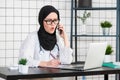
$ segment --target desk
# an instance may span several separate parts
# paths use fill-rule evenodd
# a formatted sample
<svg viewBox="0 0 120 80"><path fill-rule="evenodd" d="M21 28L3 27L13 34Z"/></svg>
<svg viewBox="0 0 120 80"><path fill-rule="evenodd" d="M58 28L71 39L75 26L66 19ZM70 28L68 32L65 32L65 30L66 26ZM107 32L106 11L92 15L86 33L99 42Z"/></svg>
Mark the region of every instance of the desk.
<svg viewBox="0 0 120 80"><path fill-rule="evenodd" d="M6 67L0 67L0 77L1 77L7 80L13 80L22 79L26 79L31 78L29 79L36 78L45 78L50 77L48 78L55 77L61 77L76 76L80 76L95 75L104 75L105 80L108 80L108 75L111 74L120 74L120 69L116 69L104 68L104 67L102 68L90 70L84 71L80 71L66 70L55 69L47 68L29 68L29 70L28 74L23 74L18 72L18 70L10 70Z"/></svg>

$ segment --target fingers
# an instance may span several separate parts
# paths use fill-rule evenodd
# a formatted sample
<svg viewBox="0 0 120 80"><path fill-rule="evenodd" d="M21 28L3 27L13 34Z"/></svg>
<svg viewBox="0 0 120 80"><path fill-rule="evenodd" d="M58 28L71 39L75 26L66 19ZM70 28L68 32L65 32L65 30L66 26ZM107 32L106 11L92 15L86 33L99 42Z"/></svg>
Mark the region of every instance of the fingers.
<svg viewBox="0 0 120 80"><path fill-rule="evenodd" d="M58 29L63 29L63 25L62 24L58 24Z"/></svg>
<svg viewBox="0 0 120 80"><path fill-rule="evenodd" d="M63 34L64 30L64 28L62 24L59 24L58 27L59 32L60 30L60 34Z"/></svg>
<svg viewBox="0 0 120 80"><path fill-rule="evenodd" d="M55 64L56 65L57 64L58 65L60 63L59 60L53 59L52 61L51 59L51 63L54 65Z"/></svg>
<svg viewBox="0 0 120 80"><path fill-rule="evenodd" d="M57 66L61 63L59 62L61 61L54 59L49 62L50 66Z"/></svg>

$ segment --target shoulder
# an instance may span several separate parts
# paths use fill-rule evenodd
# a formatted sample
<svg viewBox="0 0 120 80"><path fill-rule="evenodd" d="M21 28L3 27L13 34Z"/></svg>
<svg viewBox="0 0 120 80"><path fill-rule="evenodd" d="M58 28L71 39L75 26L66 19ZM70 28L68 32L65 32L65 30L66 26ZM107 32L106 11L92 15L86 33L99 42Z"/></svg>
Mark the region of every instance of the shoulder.
<svg viewBox="0 0 120 80"><path fill-rule="evenodd" d="M29 38L34 38L32 39L37 38L37 31L36 31L29 33L30 34L26 37Z"/></svg>
<svg viewBox="0 0 120 80"><path fill-rule="evenodd" d="M37 31L29 33L24 41L24 43L28 43L32 42L32 43L38 40L37 33Z"/></svg>
<svg viewBox="0 0 120 80"><path fill-rule="evenodd" d="M37 36L37 31L33 31L35 32L30 32L30 34L28 35L33 36Z"/></svg>

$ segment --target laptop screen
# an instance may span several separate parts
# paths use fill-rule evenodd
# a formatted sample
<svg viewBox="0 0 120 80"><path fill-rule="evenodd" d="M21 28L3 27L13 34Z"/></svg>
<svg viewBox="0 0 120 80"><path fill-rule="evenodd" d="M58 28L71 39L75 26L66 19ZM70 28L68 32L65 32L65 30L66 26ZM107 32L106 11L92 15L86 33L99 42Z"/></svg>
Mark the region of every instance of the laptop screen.
<svg viewBox="0 0 120 80"><path fill-rule="evenodd" d="M100 43L90 43L87 55L84 67L84 69L88 69L93 68L102 67L102 65L104 58L107 45L107 42L104 42Z"/></svg>

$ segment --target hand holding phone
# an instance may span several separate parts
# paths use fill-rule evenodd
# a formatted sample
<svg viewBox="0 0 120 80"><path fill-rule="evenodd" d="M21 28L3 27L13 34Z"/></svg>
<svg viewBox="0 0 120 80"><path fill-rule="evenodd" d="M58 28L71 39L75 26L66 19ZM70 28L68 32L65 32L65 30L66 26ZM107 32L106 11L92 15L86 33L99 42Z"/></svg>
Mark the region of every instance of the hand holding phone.
<svg viewBox="0 0 120 80"><path fill-rule="evenodd" d="M59 30L59 34L62 34L62 30L58 29Z"/></svg>
<svg viewBox="0 0 120 80"><path fill-rule="evenodd" d="M58 29L60 36L62 34L63 30L63 28L61 24L58 24Z"/></svg>
<svg viewBox="0 0 120 80"><path fill-rule="evenodd" d="M58 24L58 28L57 26L60 36L64 39L64 43L66 47L70 47L67 35L64 28L62 24Z"/></svg>

